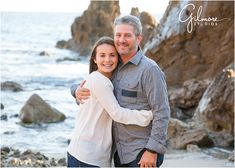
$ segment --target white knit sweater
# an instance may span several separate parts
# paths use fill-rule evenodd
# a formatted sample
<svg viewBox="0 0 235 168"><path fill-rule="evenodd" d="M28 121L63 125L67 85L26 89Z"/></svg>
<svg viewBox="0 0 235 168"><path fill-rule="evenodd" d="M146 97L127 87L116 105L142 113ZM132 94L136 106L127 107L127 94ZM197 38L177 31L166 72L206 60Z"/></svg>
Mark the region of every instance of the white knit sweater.
<svg viewBox="0 0 235 168"><path fill-rule="evenodd" d="M76 117L75 129L72 136L68 149L68 152L73 156L79 160L86 163L103 167L111 167L111 158L112 136L112 120L122 123L127 124L133 124L143 126L147 126L151 121L153 116L151 111L141 110L132 110L120 107L113 93L113 86L110 80L99 72L94 70L88 77L84 86L82 86L90 90L91 95L89 99L85 100L85 103L80 105L80 109Z"/></svg>

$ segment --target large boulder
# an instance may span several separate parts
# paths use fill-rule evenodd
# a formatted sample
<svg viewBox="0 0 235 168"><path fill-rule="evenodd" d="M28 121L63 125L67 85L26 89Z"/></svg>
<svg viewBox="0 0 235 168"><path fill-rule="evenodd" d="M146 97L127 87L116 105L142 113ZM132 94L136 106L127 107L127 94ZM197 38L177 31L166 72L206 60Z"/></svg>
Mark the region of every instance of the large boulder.
<svg viewBox="0 0 235 168"><path fill-rule="evenodd" d="M201 79L214 78L221 70L232 62L233 62L234 57L234 2L232 1L170 1L166 11L158 26L156 27L154 36L145 46L144 51L146 55L156 61L164 71L167 77L167 82L169 86L181 85L185 81L193 78L201 80ZM198 15L199 19L206 18L217 17L217 19L222 21L212 22L203 22L195 21ZM181 23L178 17L182 15L182 19L193 17L191 22L188 21ZM192 32L188 31L187 26L192 24ZM185 6L189 4L195 5L193 6ZM180 15L181 10L182 14Z"/></svg>
<svg viewBox="0 0 235 168"><path fill-rule="evenodd" d="M205 129L206 127L214 139L217 146L231 146L234 140L234 68L233 64L226 68L220 73L218 75L208 87L199 103L199 104L195 113L195 118L204 125Z"/></svg>
<svg viewBox="0 0 235 168"><path fill-rule="evenodd" d="M53 108L47 103L38 95L37 94L33 94L27 101L24 105L20 111L20 118L23 123L50 123L62 121L65 119L65 115L57 110L58 109Z"/></svg>
<svg viewBox="0 0 235 168"><path fill-rule="evenodd" d="M168 148L177 149L186 149L187 145L192 144L196 145L200 147L209 147L213 146L213 141L209 138L208 133L205 129L197 127L192 127L191 125L181 121L180 120L171 118L168 127L168 131L167 146Z"/></svg>
<svg viewBox="0 0 235 168"><path fill-rule="evenodd" d="M171 110L171 117L176 118L183 120L186 119L190 119L194 116L194 112L204 92L209 84L210 80L198 80L192 79L184 82L182 87L176 88L169 88L169 98Z"/></svg>

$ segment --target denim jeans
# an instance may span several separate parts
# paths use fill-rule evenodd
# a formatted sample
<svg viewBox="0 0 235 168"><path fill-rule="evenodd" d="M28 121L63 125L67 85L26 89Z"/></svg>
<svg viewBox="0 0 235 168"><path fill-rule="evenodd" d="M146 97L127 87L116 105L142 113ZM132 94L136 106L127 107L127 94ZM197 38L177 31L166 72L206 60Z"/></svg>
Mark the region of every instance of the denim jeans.
<svg viewBox="0 0 235 168"><path fill-rule="evenodd" d="M114 163L115 167L140 167L140 165L138 163L140 160L142 156L145 151L145 149L143 149L137 156L135 160L129 163L125 164L121 164L120 159L118 155L117 151L115 152L114 157ZM158 152L157 157L157 167L159 168L162 164L164 159L164 155L163 154L159 154Z"/></svg>
<svg viewBox="0 0 235 168"><path fill-rule="evenodd" d="M99 167L97 166L88 164L80 161L67 152L67 166L68 168L83 167Z"/></svg>

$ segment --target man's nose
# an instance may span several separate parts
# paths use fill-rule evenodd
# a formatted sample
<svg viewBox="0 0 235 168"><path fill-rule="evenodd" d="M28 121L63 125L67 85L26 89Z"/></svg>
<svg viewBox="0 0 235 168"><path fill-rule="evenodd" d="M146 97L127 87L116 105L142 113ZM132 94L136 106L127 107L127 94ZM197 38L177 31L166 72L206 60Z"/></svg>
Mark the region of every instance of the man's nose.
<svg viewBox="0 0 235 168"><path fill-rule="evenodd" d="M120 37L120 42L125 42L125 37L123 36Z"/></svg>

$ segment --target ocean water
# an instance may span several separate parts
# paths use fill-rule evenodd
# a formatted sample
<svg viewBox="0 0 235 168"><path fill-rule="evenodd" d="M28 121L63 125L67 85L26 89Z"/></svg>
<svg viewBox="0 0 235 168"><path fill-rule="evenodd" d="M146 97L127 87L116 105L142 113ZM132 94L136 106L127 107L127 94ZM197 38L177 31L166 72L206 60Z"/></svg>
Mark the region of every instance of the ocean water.
<svg viewBox="0 0 235 168"><path fill-rule="evenodd" d="M79 108L76 104L70 93L69 88L71 84L80 82L88 72L88 63L87 58L81 56L81 61L67 61L57 62L56 60L66 57L75 58L79 57L78 54L67 50L55 48L56 42L60 40L66 40L71 38L70 31L70 27L74 20L80 14L72 13L17 13L1 12L1 49L0 58L1 82L8 81L13 81L18 83L23 86L24 91L19 92L1 91L1 102L4 106L4 110L1 110L1 115L5 114L8 118L7 121L1 119L1 127L0 131L1 139L1 145L6 146L10 146L22 150L30 149L43 152L47 155L62 157L65 154L72 129L74 125L74 117ZM19 124L19 118L14 116L19 113L24 104L33 93L35 93L42 97L46 102L66 115L67 119L63 122L30 126L26 127ZM40 56L39 53L45 50L51 56Z"/></svg>
<svg viewBox="0 0 235 168"><path fill-rule="evenodd" d="M1 46L0 61L1 82L8 81L13 81L21 84L24 90L20 92L1 91L1 103L5 106L0 115L7 115L7 120L0 120L0 126L1 146L9 146L24 151L28 149L39 151L47 156L58 158L66 157L66 152L69 140L74 126L75 118L75 114L79 109L70 93L70 86L74 83L78 83L83 80L88 73L88 59L68 50L60 49L55 48L56 42L60 40L66 40L71 38L70 31L70 27L76 17L80 15L76 13L16 13L2 12L0 16L1 24L1 39L0 48ZM46 102L66 115L66 119L62 122L47 124L34 125L24 126L19 124L20 120L16 115L19 114L20 110L28 99L34 92L42 97ZM174 166L197 167L206 166L211 167L218 166L222 167L229 166L233 166L233 164L225 159L216 158L209 154L210 150L221 154L222 150L216 148L214 149L206 149L196 153L191 153L184 150L172 150L167 152L163 166L167 166L174 167ZM66 61L59 62L55 61L66 57L75 58L79 57L82 61ZM43 51L49 52L50 56L40 56L39 53Z"/></svg>

